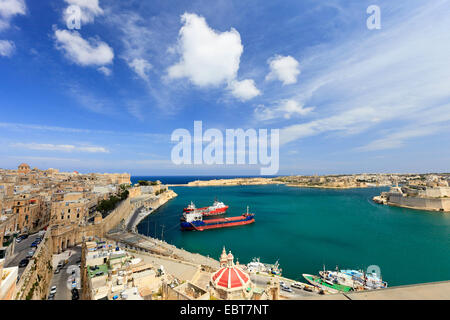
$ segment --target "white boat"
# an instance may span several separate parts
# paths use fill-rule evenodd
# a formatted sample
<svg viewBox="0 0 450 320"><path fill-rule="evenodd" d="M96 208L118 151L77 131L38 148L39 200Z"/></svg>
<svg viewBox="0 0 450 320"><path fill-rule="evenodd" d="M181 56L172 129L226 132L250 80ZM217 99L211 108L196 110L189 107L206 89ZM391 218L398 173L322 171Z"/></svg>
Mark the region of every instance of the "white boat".
<svg viewBox="0 0 450 320"><path fill-rule="evenodd" d="M354 270L347 270L325 271L319 271L320 276L326 281L329 282L336 283L351 287L355 290L371 290L385 288L387 287L387 283L380 278L374 273L367 274L362 271Z"/></svg>

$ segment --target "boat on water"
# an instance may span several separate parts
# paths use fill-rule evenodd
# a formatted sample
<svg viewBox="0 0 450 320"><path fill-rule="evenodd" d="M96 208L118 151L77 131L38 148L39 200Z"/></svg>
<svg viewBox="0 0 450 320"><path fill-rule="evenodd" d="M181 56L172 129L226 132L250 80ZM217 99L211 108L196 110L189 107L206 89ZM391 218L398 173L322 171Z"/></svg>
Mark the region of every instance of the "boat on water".
<svg viewBox="0 0 450 320"><path fill-rule="evenodd" d="M247 264L247 270L252 273L257 273L261 272L280 276L282 275L282 270L280 267L278 259L274 264L268 264L260 262L260 258L254 258L251 262Z"/></svg>
<svg viewBox="0 0 450 320"><path fill-rule="evenodd" d="M340 272L348 277L350 277L354 280L360 283L364 286L364 288L369 290L387 288L389 284L385 281L375 273L365 273L364 271L356 270L341 270Z"/></svg>
<svg viewBox="0 0 450 320"><path fill-rule="evenodd" d="M350 286L340 284L334 281L327 280L322 278L321 277L308 274L303 274L303 277L311 284L325 291L325 292L332 293L348 292L353 290L354 289Z"/></svg>
<svg viewBox="0 0 450 320"><path fill-rule="evenodd" d="M203 216L209 216L220 215L225 214L229 206L224 204L225 203L215 200L213 204L213 205L206 207L198 208L197 209L195 205L191 200L191 202L187 207L183 209L183 212L188 213L194 212L198 212L202 213Z"/></svg>
<svg viewBox="0 0 450 320"><path fill-rule="evenodd" d="M356 270L337 270L335 271L328 271L324 270L319 272L320 276L325 280L331 281L337 283L348 286L351 286L355 291L370 290L385 288L387 287L387 283L380 278L374 273L368 274L362 271Z"/></svg>
<svg viewBox="0 0 450 320"><path fill-rule="evenodd" d="M255 222L254 214L249 212L247 206L247 212L239 216L213 219L204 220L202 212L196 210L189 212L184 212L180 222L180 226L181 230L198 231L204 231L204 230L238 226L250 224Z"/></svg>

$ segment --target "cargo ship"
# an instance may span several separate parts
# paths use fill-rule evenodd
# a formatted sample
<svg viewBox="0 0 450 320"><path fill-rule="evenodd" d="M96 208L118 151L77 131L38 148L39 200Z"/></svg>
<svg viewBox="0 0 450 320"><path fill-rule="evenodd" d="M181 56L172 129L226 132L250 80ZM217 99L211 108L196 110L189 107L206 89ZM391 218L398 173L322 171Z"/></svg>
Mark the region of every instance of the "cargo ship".
<svg viewBox="0 0 450 320"><path fill-rule="evenodd" d="M229 206L226 205L222 202L215 200L212 206L199 208L196 208L195 204L192 201L187 207L183 209L183 212L188 213L194 212L198 212L202 213L203 216L209 216L220 215L225 214Z"/></svg>
<svg viewBox="0 0 450 320"><path fill-rule="evenodd" d="M213 219L203 220L203 214L196 210L189 212L184 212L183 216L180 223L181 230L190 230L201 231L211 229L223 228L228 227L238 226L250 224L255 222L254 214L248 212L248 206L247 208L247 212L239 216Z"/></svg>

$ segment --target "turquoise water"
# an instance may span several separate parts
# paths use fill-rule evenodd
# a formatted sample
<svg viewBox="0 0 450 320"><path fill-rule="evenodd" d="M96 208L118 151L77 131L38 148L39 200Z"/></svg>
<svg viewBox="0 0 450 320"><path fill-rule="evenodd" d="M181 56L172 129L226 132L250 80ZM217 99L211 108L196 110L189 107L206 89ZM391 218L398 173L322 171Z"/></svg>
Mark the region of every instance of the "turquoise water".
<svg viewBox="0 0 450 320"><path fill-rule="evenodd" d="M184 249L218 258L224 245L231 250L241 263L248 263L254 257L260 257L262 262L273 263L278 259L283 270L283 275L295 279L301 279L301 273L315 274L325 266L333 270L337 264L341 268L366 268L370 265L379 265L383 277L391 286L445 280L450 280L450 214L405 209L374 204L370 199L385 189L379 188L340 190L314 189L270 185L266 186L202 187L179 187L173 188L179 196L169 202L143 221L138 227L140 233L161 238L164 224L164 240ZM246 211L246 205L250 205L250 211L256 214L256 222L251 225L200 232L183 232L179 230L179 219L183 208L192 200L199 206L211 205L216 197L230 206L226 216L238 215Z"/></svg>

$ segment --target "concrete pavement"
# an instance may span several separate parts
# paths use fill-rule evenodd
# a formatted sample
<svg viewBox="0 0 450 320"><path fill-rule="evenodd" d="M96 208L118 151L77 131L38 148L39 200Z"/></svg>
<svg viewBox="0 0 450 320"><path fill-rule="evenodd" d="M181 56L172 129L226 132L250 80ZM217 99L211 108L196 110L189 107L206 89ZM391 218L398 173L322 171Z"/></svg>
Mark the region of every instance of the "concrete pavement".
<svg viewBox="0 0 450 320"><path fill-rule="evenodd" d="M72 300L71 288L72 290L72 280L76 280L76 287L79 291L79 295L81 298L81 290L80 271L78 260L81 259L81 246L76 246L65 251L63 254L55 255L54 263L54 267L53 271L56 271L56 266L58 262L63 260L67 258L68 262L65 266L61 268L59 274L54 274L51 283L49 290L49 295L51 287L56 286L57 290L55 295L54 300Z"/></svg>
<svg viewBox="0 0 450 320"><path fill-rule="evenodd" d="M16 241L13 255L9 257L8 258L6 262L5 267L9 267L18 266L21 260L25 258L32 249L30 246L40 234L36 233L35 234L29 235L29 237L28 238L23 240L19 243L17 243ZM26 267L19 267L18 275L21 276Z"/></svg>
<svg viewBox="0 0 450 320"><path fill-rule="evenodd" d="M284 282L292 289L292 292L288 292L280 289L280 296L287 299L298 300L303 299L306 297L311 297L319 295L313 292L309 292L304 290L291 287L294 281L284 278L275 277ZM250 274L250 279L257 287L261 288L265 288L270 280L273 279L271 276L262 274Z"/></svg>

